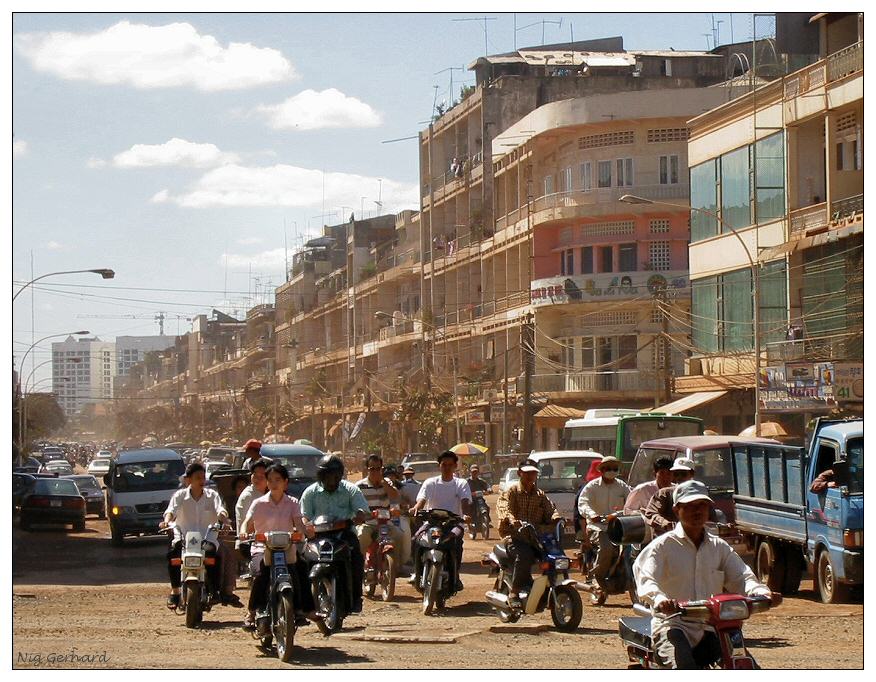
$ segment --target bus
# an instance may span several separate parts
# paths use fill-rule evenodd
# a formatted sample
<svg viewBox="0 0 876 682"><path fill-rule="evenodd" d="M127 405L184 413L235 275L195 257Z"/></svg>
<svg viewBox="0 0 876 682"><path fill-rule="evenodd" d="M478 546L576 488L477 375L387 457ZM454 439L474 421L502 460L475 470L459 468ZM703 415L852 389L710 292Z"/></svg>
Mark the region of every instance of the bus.
<svg viewBox="0 0 876 682"><path fill-rule="evenodd" d="M704 426L702 420L695 417L667 414L656 412L640 412L628 409L591 409L586 411L584 417L571 419L565 423L563 450L593 450L605 456L610 455L615 456L621 463L621 476L627 476L637 451L642 442L659 438L677 437L703 434Z"/></svg>

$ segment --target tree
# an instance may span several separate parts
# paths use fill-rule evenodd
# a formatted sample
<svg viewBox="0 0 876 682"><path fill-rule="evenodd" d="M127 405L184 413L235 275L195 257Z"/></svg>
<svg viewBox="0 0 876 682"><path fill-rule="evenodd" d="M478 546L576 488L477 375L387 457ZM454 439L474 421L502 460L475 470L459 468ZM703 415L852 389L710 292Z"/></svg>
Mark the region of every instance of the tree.
<svg viewBox="0 0 876 682"><path fill-rule="evenodd" d="M359 438L360 445L366 454L378 453L384 458L393 447L393 440L388 429L380 428L369 428L363 430Z"/></svg>
<svg viewBox="0 0 876 682"><path fill-rule="evenodd" d="M53 394L47 393L30 393L23 398L21 402L26 415L26 435L29 440L35 440L58 432L66 425L66 416Z"/></svg>
<svg viewBox="0 0 876 682"><path fill-rule="evenodd" d="M403 386L400 415L404 424L415 425L418 438L418 447L433 450L440 450L444 445L443 426L447 423L452 409L452 397L447 393L434 389L429 392L423 389L408 389Z"/></svg>

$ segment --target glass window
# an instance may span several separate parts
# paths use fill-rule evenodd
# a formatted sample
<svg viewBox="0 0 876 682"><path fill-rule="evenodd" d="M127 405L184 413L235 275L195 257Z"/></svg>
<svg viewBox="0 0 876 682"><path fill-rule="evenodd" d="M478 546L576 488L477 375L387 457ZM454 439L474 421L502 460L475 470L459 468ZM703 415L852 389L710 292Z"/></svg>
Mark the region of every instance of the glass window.
<svg viewBox="0 0 876 682"><path fill-rule="evenodd" d="M749 349L753 347L753 318L751 280L751 271L748 268L723 274L721 291L722 295L724 328L722 336L723 344L723 350L736 350Z"/></svg>
<svg viewBox="0 0 876 682"><path fill-rule="evenodd" d="M619 272L631 272L637 270L637 243L630 243L628 244L621 244L619 248Z"/></svg>
<svg viewBox="0 0 876 682"><path fill-rule="evenodd" d="M758 225L780 218L784 215L785 204L784 179L785 166L784 161L784 135L780 132L759 141L755 144L756 184L756 202L755 213Z"/></svg>
<svg viewBox="0 0 876 682"><path fill-rule="evenodd" d="M554 193L554 179L552 175L544 176L544 195L549 195Z"/></svg>
<svg viewBox="0 0 876 682"><path fill-rule="evenodd" d="M694 461L697 479L703 482L712 490L718 489L727 490L733 490L733 477L730 459L730 453L728 448L716 448L696 451L691 452Z"/></svg>
<svg viewBox="0 0 876 682"><path fill-rule="evenodd" d="M787 307L786 262L782 260L766 264L762 267L759 276L759 287L761 344L785 341L788 322Z"/></svg>
<svg viewBox="0 0 876 682"><path fill-rule="evenodd" d="M678 172L679 168L677 155L667 155L659 157L659 184L678 184Z"/></svg>
<svg viewBox="0 0 876 682"><path fill-rule="evenodd" d="M591 369L595 366L594 357L594 337L582 337L582 369Z"/></svg>
<svg viewBox="0 0 876 682"><path fill-rule="evenodd" d="M711 215L695 209L701 208L712 213L717 213L717 167L716 160L711 160L690 169L690 193L692 210L691 215L691 241L695 242L717 235L717 220Z"/></svg>
<svg viewBox="0 0 876 682"><path fill-rule="evenodd" d="M633 335L619 336L618 347L618 369L637 369L637 337Z"/></svg>
<svg viewBox="0 0 876 682"><path fill-rule="evenodd" d="M613 272L613 250L611 246L600 247L600 272L605 273Z"/></svg>
<svg viewBox="0 0 876 682"><path fill-rule="evenodd" d="M721 156L721 217L723 222L722 231L728 231L723 226L736 229L752 225L750 202L751 198L750 185L750 150L747 146Z"/></svg>
<svg viewBox="0 0 876 682"><path fill-rule="evenodd" d="M564 275L570 276L574 274L574 259L573 257L574 253L573 249L567 249L561 253L561 274Z"/></svg>
<svg viewBox="0 0 876 682"><path fill-rule="evenodd" d="M750 496L750 480L747 454L747 450L744 446L739 448L734 448L733 452L737 494L746 496Z"/></svg>
<svg viewBox="0 0 876 682"><path fill-rule="evenodd" d="M623 159L617 159L617 186L620 187L633 185L633 162L632 158L625 158Z"/></svg>
<svg viewBox="0 0 876 682"><path fill-rule="evenodd" d="M864 452L863 438L852 438L847 441L846 448L846 458L848 463L849 475L849 491L854 494L863 493L864 487Z"/></svg>
<svg viewBox="0 0 876 682"><path fill-rule="evenodd" d="M572 190L572 167L567 167L561 171L560 176L560 191L567 192Z"/></svg>
<svg viewBox="0 0 876 682"><path fill-rule="evenodd" d="M584 191L590 191L592 188L592 171L591 164L589 161L580 164L580 175L581 189Z"/></svg>
<svg viewBox="0 0 876 682"><path fill-rule="evenodd" d="M691 307L692 329L692 338L693 344L697 351L703 353L716 352L718 348L718 340L717 336L718 328L718 288L716 276L691 281L692 300Z"/></svg>
<svg viewBox="0 0 876 682"><path fill-rule="evenodd" d="M611 161L598 161L598 188L611 188Z"/></svg>
<svg viewBox="0 0 876 682"><path fill-rule="evenodd" d="M593 265L593 246L586 246L581 248L581 274L591 274L594 272Z"/></svg>

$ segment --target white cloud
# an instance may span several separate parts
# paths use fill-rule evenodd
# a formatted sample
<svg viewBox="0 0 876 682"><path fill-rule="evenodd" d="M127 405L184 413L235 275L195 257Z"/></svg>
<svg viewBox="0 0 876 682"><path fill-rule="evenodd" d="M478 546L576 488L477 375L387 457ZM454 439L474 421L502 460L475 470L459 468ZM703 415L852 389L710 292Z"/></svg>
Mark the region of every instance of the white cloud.
<svg viewBox="0 0 876 682"><path fill-rule="evenodd" d="M86 161L86 166L91 169L97 169L105 167L108 163L106 161L97 157L91 157Z"/></svg>
<svg viewBox="0 0 876 682"><path fill-rule="evenodd" d="M367 104L354 97L348 96L336 89L332 88L317 92L309 88L275 105L260 105L253 111L266 117L270 126L276 129L314 130L324 128L360 128L375 127L381 124L381 115Z"/></svg>
<svg viewBox="0 0 876 682"><path fill-rule="evenodd" d="M318 206L323 202L323 181L326 205L358 207L362 196L376 197L378 193L378 178L335 172L325 173L324 178L322 171L281 164L268 167L248 167L232 164L208 171L185 192L174 196L166 189L154 195L153 202L172 202L186 208L283 206L287 207ZM386 211L418 207L419 201L416 184L382 179L382 201Z"/></svg>
<svg viewBox="0 0 876 682"><path fill-rule="evenodd" d="M26 155L28 152L28 143L22 140L18 140L13 142L13 159L19 158Z"/></svg>
<svg viewBox="0 0 876 682"><path fill-rule="evenodd" d="M15 46L31 63L34 69L70 80L85 80L107 85L123 84L143 89L174 87L193 87L202 91L232 90L292 80L298 77L293 65L277 49L257 47L249 43L230 43L225 47L213 36L200 34L190 23L174 23L161 26L151 26L123 21L96 33L47 32L18 34L14 39Z"/></svg>
<svg viewBox="0 0 876 682"><path fill-rule="evenodd" d="M262 243L262 239L258 237L248 237L240 239L236 240L237 245L253 245L257 244Z"/></svg>
<svg viewBox="0 0 876 682"><path fill-rule="evenodd" d="M212 143L196 143L178 138L173 138L166 143L154 145L138 144L134 145L129 149L114 156L112 162L115 167L122 168L137 168L161 166L180 166L204 168L235 162L240 159L236 154L223 152Z"/></svg>
<svg viewBox="0 0 876 682"><path fill-rule="evenodd" d="M251 266L263 270L278 270L282 272L284 269L287 257L287 253L286 249L282 247L263 251L259 253L250 255L244 254L239 254L223 253L217 262L221 265L227 265L234 268L241 268Z"/></svg>
<svg viewBox="0 0 876 682"><path fill-rule="evenodd" d="M64 248L64 245L56 241L52 240L47 243L46 248L50 250L60 250Z"/></svg>

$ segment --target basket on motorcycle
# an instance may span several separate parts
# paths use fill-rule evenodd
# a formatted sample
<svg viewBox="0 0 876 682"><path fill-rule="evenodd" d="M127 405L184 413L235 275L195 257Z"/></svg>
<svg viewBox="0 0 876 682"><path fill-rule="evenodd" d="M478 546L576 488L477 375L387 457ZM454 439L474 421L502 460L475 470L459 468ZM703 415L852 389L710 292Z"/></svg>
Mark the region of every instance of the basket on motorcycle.
<svg viewBox="0 0 876 682"><path fill-rule="evenodd" d="M615 545L628 544L635 544L643 542L645 538L647 528L643 516L638 513L626 515L616 515L609 518L607 525L607 531L609 540Z"/></svg>

